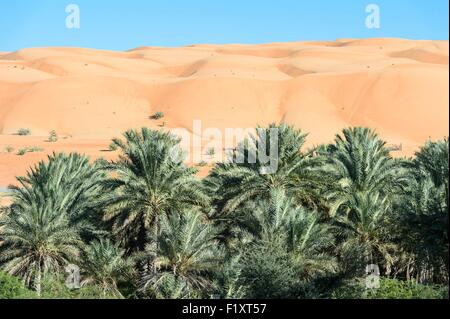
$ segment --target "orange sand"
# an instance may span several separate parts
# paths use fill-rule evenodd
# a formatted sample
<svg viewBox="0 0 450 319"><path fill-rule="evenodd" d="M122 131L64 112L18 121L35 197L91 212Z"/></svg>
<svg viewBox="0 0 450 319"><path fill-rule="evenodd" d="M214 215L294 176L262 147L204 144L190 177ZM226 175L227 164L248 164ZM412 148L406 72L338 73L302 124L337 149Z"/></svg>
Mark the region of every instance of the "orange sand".
<svg viewBox="0 0 450 319"><path fill-rule="evenodd" d="M248 127L282 121L293 124L309 133L309 145L330 141L344 127L358 125L375 128L388 143L403 145L401 155L410 155L429 138L438 139L448 135L449 125L449 41L415 41L399 39L346 39L332 42L303 42L254 45L198 45L176 48L145 47L123 52L117 52L75 48L42 48L26 49L11 53L0 53L0 188L14 181L14 176L23 175L28 167L51 151L78 151L94 157L114 158L115 152L105 152L112 137L119 136L125 129L145 127L159 128L164 121L166 128L192 128L193 120L200 119L204 128ZM40 146L45 152L16 155L17 150L25 146ZM56 130L61 139L55 143L45 142L50 130ZM29 128L32 136L14 136L19 128ZM164 112L165 118L157 121L148 118L157 111ZM3 151L9 144L16 149L9 154Z"/></svg>

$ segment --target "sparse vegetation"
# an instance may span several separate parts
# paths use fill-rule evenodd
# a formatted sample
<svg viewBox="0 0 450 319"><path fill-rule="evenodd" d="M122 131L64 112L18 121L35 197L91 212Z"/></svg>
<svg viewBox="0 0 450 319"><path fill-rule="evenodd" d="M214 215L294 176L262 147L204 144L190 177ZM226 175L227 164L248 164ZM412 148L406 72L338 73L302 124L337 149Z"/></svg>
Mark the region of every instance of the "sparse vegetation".
<svg viewBox="0 0 450 319"><path fill-rule="evenodd" d="M29 129L25 128L21 128L17 131L17 135L23 136L27 136L31 134L31 131Z"/></svg>
<svg viewBox="0 0 450 319"><path fill-rule="evenodd" d="M34 146L32 147L28 147L22 148L18 150L17 155L22 156L26 154L26 153L39 152L43 151L43 149L39 147Z"/></svg>
<svg viewBox="0 0 450 319"><path fill-rule="evenodd" d="M48 142L57 142L58 140L58 136L56 131L55 130L51 130L53 131L50 131L48 139Z"/></svg>
<svg viewBox="0 0 450 319"><path fill-rule="evenodd" d="M14 147L13 147L9 145L5 147L5 152L10 153L12 153L14 151Z"/></svg>
<svg viewBox="0 0 450 319"><path fill-rule="evenodd" d="M206 155L213 157L216 153L216 152L215 148L211 148L213 147L209 148L206 150Z"/></svg>
<svg viewBox="0 0 450 319"><path fill-rule="evenodd" d="M151 119L156 120L162 119L164 117L164 113L160 111L157 112L150 117Z"/></svg>
<svg viewBox="0 0 450 319"><path fill-rule="evenodd" d="M206 161L200 161L202 162L198 163L199 168L200 167L204 167L208 165Z"/></svg>

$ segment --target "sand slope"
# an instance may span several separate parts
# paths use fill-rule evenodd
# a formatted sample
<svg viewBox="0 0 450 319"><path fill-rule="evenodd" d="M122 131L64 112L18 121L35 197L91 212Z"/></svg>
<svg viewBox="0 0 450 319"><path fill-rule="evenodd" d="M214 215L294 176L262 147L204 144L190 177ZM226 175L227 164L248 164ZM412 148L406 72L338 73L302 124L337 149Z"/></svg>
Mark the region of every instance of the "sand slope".
<svg viewBox="0 0 450 319"><path fill-rule="evenodd" d="M184 127L190 130L194 119L202 120L203 127L249 127L283 120L310 133L309 144L330 141L339 130L347 126L358 125L374 127L389 143L403 143L402 155L411 155L416 148L429 138L442 138L448 134L449 72L449 41L414 41L398 39L344 39L329 42L303 42L254 45L198 45L176 48L143 47L125 52L117 52L72 48L38 48L0 54L0 152L8 145L18 148L25 146L41 146L45 152L17 156L13 153L0 153L0 186L13 182L15 174L23 174L27 166L54 150L77 150L96 157L113 155L103 151L107 148L110 138L129 128L145 126L158 128L164 120L166 128ZM66 138L54 143L46 143L45 139L51 129ZM32 136L20 137L12 135L21 127L31 129ZM159 122L148 118L157 111L165 112L165 118Z"/></svg>

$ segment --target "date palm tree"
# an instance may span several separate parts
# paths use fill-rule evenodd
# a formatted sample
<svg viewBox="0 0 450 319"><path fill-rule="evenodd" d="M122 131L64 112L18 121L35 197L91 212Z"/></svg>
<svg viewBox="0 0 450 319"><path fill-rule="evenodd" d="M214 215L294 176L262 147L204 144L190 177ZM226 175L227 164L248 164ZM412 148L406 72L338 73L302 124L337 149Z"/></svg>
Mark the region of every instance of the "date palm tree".
<svg viewBox="0 0 450 319"><path fill-rule="evenodd" d="M118 288L118 281L126 279L130 279L131 272L133 264L125 255L125 251L112 242L108 239L100 239L92 242L83 250L82 259L83 280L82 285L87 284L91 284L100 287L104 297L109 296L124 298Z"/></svg>
<svg viewBox="0 0 450 319"><path fill-rule="evenodd" d="M342 264L350 267L348 271L352 272L356 269L364 269L365 265L377 262L385 267L386 272L389 273L394 262L393 253L396 248L387 233L383 231L386 226L385 222L392 213L392 204L398 194L404 190L408 182L408 173L406 160L392 158L386 145L372 129L356 127L344 129L341 135L336 136L335 143L321 149L321 153L326 159L326 164L323 168L323 173L328 175L330 179L335 181L324 194L330 206L330 214L339 228L341 258L348 260Z"/></svg>
<svg viewBox="0 0 450 319"><path fill-rule="evenodd" d="M433 282L448 283L448 220L449 216L448 211L448 139L435 142L428 141L417 153L415 158L411 162L409 183L404 193L399 196L395 206L397 230L397 239L408 254L405 277L409 279L414 278L419 282Z"/></svg>
<svg viewBox="0 0 450 319"><path fill-rule="evenodd" d="M147 290L156 295L169 285L179 290L178 294L184 294L192 297L211 290L213 272L219 268L222 254L216 239L217 231L212 225L205 222L202 214L194 211L187 211L180 214L174 213L164 216L161 221L161 229L157 245L151 244L147 245L146 250L140 257L154 266L141 278L142 289Z"/></svg>
<svg viewBox="0 0 450 319"><path fill-rule="evenodd" d="M83 243L80 237L80 228L76 225L72 225L67 214L59 212L55 207L51 198L43 197L35 197L31 205L10 208L0 221L0 267L10 274L21 277L27 285L34 286L39 296L41 292L42 277L51 272L61 272L67 264L78 261L79 253Z"/></svg>
<svg viewBox="0 0 450 319"><path fill-rule="evenodd" d="M301 270L303 280L308 280L319 274L324 274L336 270L336 261L329 253L334 249L334 237L330 225L320 222L320 214L316 212L308 210L300 206L296 205L292 199L287 197L284 190L276 189L272 190L269 202L260 204L254 214L260 226L259 230L256 234L259 239L267 242L278 241L281 237L285 247Z"/></svg>
<svg viewBox="0 0 450 319"><path fill-rule="evenodd" d="M20 186L10 186L13 203L2 217L0 227L0 263L5 270L12 274L22 277L28 285L34 285L39 295L41 291L41 278L49 272L59 272L70 262L77 262L80 250L83 246L82 236L91 237L98 231L93 223L97 218L91 214L96 211L96 203L101 194L101 188L98 183L104 176L100 169L98 163L90 164L88 157L73 153L68 155L62 154L53 154L48 157L48 161L42 161L28 171L26 176L16 178Z"/></svg>
<svg viewBox="0 0 450 319"><path fill-rule="evenodd" d="M320 202L319 190L325 179L319 175L316 170L320 165L320 158L314 156L314 150L302 151L307 135L286 124L275 125L271 124L266 128L258 127L255 134L238 145L231 155L232 163L220 163L215 166L205 182L211 191L213 199L217 207L216 216L221 217L234 211L244 203L253 200L269 199L271 190L276 189L283 189L299 203L315 206ZM271 163L262 161L262 159L269 157L275 165L275 170L269 171L265 168Z"/></svg>
<svg viewBox="0 0 450 319"><path fill-rule="evenodd" d="M113 143L122 151L119 159L110 163L105 167L112 172L112 177L103 184L110 195L106 202L106 210L105 219L112 224L112 228L117 240L121 242L129 251L143 251L149 240L149 234L155 238L160 234L158 229L161 218L173 211L195 207L206 206L209 200L203 191L200 181L195 177L196 169L188 167L183 164L184 155L179 145L179 139L169 133L142 128L140 131L130 130L124 133L124 140L114 139Z"/></svg>
<svg viewBox="0 0 450 319"><path fill-rule="evenodd" d="M338 226L338 235L341 239L340 248L339 250L342 258L348 263L345 270L353 272L356 271L364 271L366 265L371 264L376 264L383 268L389 275L396 260L396 256L399 250L393 239L393 235L390 231L394 227L388 227L391 220L392 210L386 196L383 196L378 193L355 193L351 200L345 204L349 209L347 214L334 216L334 224Z"/></svg>
<svg viewBox="0 0 450 319"><path fill-rule="evenodd" d="M102 161L96 161L91 164L88 157L75 153L66 154L62 153L49 155L47 161L41 161L27 172L26 176L17 178L19 186L14 185L8 186L12 192L13 202L12 206L19 209L23 207L34 205L45 198L53 201L53 209L58 212L67 214L72 224L83 223L83 234L90 234L98 232L101 220L100 203L104 193L101 183L107 176L102 168Z"/></svg>
<svg viewBox="0 0 450 319"><path fill-rule="evenodd" d="M333 186L329 188L325 195L327 199L330 203L332 216L339 211L351 209L349 203L355 203L353 196L357 193L361 194L378 193L391 195L403 189L407 183L408 178L404 162L392 158L386 145L373 130L366 128L357 127L344 129L341 135L337 135L334 144L328 145L325 152L321 151L327 162L324 166L323 173L328 175L329 179L334 181Z"/></svg>
<svg viewBox="0 0 450 319"><path fill-rule="evenodd" d="M416 157L414 160L415 168L420 170L431 178L436 188L442 188L445 195L445 204L448 210L449 200L449 144L448 137L444 139L436 142L429 141L421 148L419 152L416 152Z"/></svg>

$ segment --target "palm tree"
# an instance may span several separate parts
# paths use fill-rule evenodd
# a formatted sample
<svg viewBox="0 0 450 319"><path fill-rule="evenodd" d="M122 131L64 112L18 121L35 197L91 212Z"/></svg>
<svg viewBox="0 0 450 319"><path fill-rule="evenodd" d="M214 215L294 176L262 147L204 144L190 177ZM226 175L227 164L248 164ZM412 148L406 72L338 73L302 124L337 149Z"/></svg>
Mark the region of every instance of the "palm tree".
<svg viewBox="0 0 450 319"><path fill-rule="evenodd" d="M214 271L219 268L221 257L221 251L215 238L217 234L216 229L210 224L205 223L201 214L197 212L189 211L179 214L175 213L163 217L161 221L161 232L158 238L158 245L147 245L147 249L140 257L154 266L143 276L141 281L143 290L149 289L154 295L169 284L180 290L179 292L191 297L211 290L212 286L212 276Z"/></svg>
<svg viewBox="0 0 450 319"><path fill-rule="evenodd" d="M34 284L36 289L40 295L42 277L50 271L61 271L64 266L71 262L77 262L80 249L83 245L81 234L92 236L96 229L92 222L96 219L91 213L96 211L96 204L101 195L99 182L104 176L100 169L98 163L90 164L87 157L73 153L68 155L62 154L54 154L49 156L47 162L42 161L29 171L25 177L17 177L20 186L11 186L13 203L2 218L0 229L0 262L7 271L23 278L28 285Z"/></svg>
<svg viewBox="0 0 450 319"><path fill-rule="evenodd" d="M326 159L327 163L323 168L323 172L336 182L324 194L329 202L331 215L340 229L339 234L341 257L347 261L343 263L344 267L350 266L349 271L352 272L356 269L363 270L366 264L377 262L383 265L389 274L394 261L392 253L395 248L387 234L383 232L386 220L391 213L392 204L398 194L405 189L408 182L408 177L405 160L392 159L384 141L382 141L372 129L356 127L344 129L342 135L337 135L334 144L321 149L321 153Z"/></svg>
<svg viewBox="0 0 450 319"><path fill-rule="evenodd" d="M398 197L395 208L397 231L397 240L407 253L408 257L405 276L408 280L414 277L419 282L433 282L448 283L448 177L448 139L435 142L428 142L416 153L416 157L410 162L410 179L405 193Z"/></svg>
<svg viewBox="0 0 450 319"><path fill-rule="evenodd" d="M322 205L320 191L326 184L326 177L318 173L321 158L314 155L313 149L302 153L301 149L305 143L306 135L290 126L283 124L278 125L272 124L265 128L258 128L256 136L252 136L243 142L233 151L232 158L236 159L240 158L249 159L241 162L235 160L231 163L218 163L205 180L205 184L209 190L215 209L211 212L210 217L222 230L221 238L227 243L234 238L233 227L238 226L240 221L245 220L246 211L243 207L254 201L262 201L269 200L271 191L275 189L280 189L285 191L287 195L294 198L295 202L311 207L316 207ZM259 160L269 153L271 148L277 148L277 156L273 159L277 166L277 170L266 175L262 170L267 164ZM256 154L256 161L252 163L248 154ZM275 137L270 133L276 131Z"/></svg>
<svg viewBox="0 0 450 319"><path fill-rule="evenodd" d="M276 189L271 192L271 197L269 202L260 204L254 214L260 226L260 231L256 234L259 239L267 242L276 241L281 237L288 252L291 254L294 261L301 269L303 279L308 280L320 274L324 274L328 272L333 272L336 268L336 262L332 256L328 253L334 249L334 238L331 227L328 224L320 222L320 217L319 213L313 211L309 211L300 206L296 206L292 199L288 198L283 190Z"/></svg>
<svg viewBox="0 0 450 319"><path fill-rule="evenodd" d="M378 193L355 193L351 200L345 204L349 209L347 214L335 216L334 223L339 227L338 233L341 240L340 251L343 259L347 261L350 265L344 265L348 271L363 271L366 265L371 264L377 264L384 267L388 275L391 271L392 265L396 262L395 255L399 252L397 247L392 240L393 236L389 230L394 228L387 226L391 220L390 215L392 211L386 196L383 196Z"/></svg>
<svg viewBox="0 0 450 319"><path fill-rule="evenodd" d="M104 193L102 188L101 183L105 178L105 173L102 169L102 161L97 161L90 165L89 157L75 153L66 154L62 153L56 154L54 153L48 157L48 162L41 161L34 167L30 169L25 177L17 177L20 186L10 185L9 188L13 191L13 202L12 206L19 209L33 205L40 201L42 197L53 201L53 209L58 212L67 214L71 223L76 224L83 223L83 233L90 234L98 232L97 226L100 226L101 216L99 211L100 203Z"/></svg>
<svg viewBox="0 0 450 319"><path fill-rule="evenodd" d="M236 254L238 260L231 275L233 280L224 281L234 290L249 298L298 298L302 296L308 296L310 289L314 290L316 281L334 274L337 269L336 259L332 255L334 248L334 238L331 226L323 222L320 214L314 211L310 211L295 203L294 199L288 197L284 189L272 189L268 200L263 200L248 207L247 216L249 220L241 225L251 225L244 230L253 235L253 239L240 246Z"/></svg>
<svg viewBox="0 0 450 319"><path fill-rule="evenodd" d="M33 285L40 296L42 278L50 272L60 272L67 264L78 261L79 249L83 243L79 235L80 230L78 226L71 224L67 214L62 213L57 210L51 198L41 197L35 197L30 206L13 207L0 219L0 262L2 269L11 274L21 277L28 286Z"/></svg>
<svg viewBox="0 0 450 319"><path fill-rule="evenodd" d="M112 223L113 231L117 239L130 251L143 251L148 241L148 235L151 230L155 238L159 233L158 226L162 217L173 211L194 207L204 206L208 204L208 198L204 193L199 180L195 177L196 169L187 167L183 163L183 155L179 143L179 139L169 133L142 128L140 132L131 130L124 133L125 142L114 138L113 142L122 152L118 160L108 164L107 168L113 172L113 176L105 183L106 189L110 191L110 195L107 201L107 211L104 218Z"/></svg>
<svg viewBox="0 0 450 319"><path fill-rule="evenodd" d="M354 202L353 196L357 193L366 194L379 192L383 194L391 195L403 189L407 182L407 174L402 160L396 160L391 157L384 141L382 141L374 131L368 128L355 127L357 128L348 128L343 130L343 136L337 135L335 139L335 143L328 146L322 154L326 159L327 163L324 167L324 173L328 175L331 180L335 181L333 187L330 187L326 193L326 197L331 203L331 214L333 215L344 207L347 212L350 209L348 203Z"/></svg>
<svg viewBox="0 0 450 319"><path fill-rule="evenodd" d="M132 262L125 257L125 251L107 239L101 239L91 242L84 250L82 256L83 281L81 285L88 284L93 284L96 286L100 287L104 297L109 296L124 298L118 288L117 282L128 277L131 273Z"/></svg>
<svg viewBox="0 0 450 319"><path fill-rule="evenodd" d="M449 200L449 144L448 137L444 139L436 142L429 141L423 146L419 152L416 152L416 157L414 161L415 167L423 171L424 173L429 175L433 182L436 188L442 188L445 195L445 204L448 210Z"/></svg>

